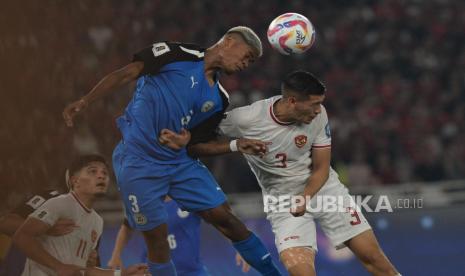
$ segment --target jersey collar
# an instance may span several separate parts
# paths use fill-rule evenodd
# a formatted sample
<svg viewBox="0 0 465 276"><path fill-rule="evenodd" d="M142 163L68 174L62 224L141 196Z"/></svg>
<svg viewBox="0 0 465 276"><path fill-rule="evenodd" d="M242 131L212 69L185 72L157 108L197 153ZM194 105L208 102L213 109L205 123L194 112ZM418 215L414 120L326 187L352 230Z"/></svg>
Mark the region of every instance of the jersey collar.
<svg viewBox="0 0 465 276"><path fill-rule="evenodd" d="M73 197L79 204L87 213L91 213L92 211L92 210L86 207L79 198L74 192L70 192Z"/></svg>
<svg viewBox="0 0 465 276"><path fill-rule="evenodd" d="M269 108L269 112L271 117L273 121L280 125L287 126L294 124L294 122L285 122L281 121L275 116L274 111L274 104L281 100L281 97L277 98L278 99L273 100Z"/></svg>

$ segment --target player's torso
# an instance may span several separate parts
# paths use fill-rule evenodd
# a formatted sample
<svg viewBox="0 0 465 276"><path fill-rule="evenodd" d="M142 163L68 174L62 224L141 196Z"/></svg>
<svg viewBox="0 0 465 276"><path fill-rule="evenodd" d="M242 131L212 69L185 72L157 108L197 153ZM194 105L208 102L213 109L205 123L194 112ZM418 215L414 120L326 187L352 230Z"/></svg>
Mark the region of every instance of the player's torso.
<svg viewBox="0 0 465 276"><path fill-rule="evenodd" d="M66 206L68 215L64 218L74 221L77 226L71 233L61 236L46 236L41 241L47 251L63 262L78 265L85 266L89 255L92 250L96 248L97 242L102 233L103 227L103 221L99 215L93 210L87 209L75 196L70 193L62 196L67 196L70 204Z"/></svg>
<svg viewBox="0 0 465 276"><path fill-rule="evenodd" d="M255 123L248 128L242 131L245 138L257 139L268 143L268 152L263 158L247 155L245 156L252 168L262 186L266 187L273 186L286 182L293 178L301 179L301 182L307 179L310 175L311 155L312 142L314 141L318 132L317 125L313 122L309 124L289 124L279 121L274 114L273 109L273 103L281 97L274 97L256 103L254 108L258 108L261 111L254 113L257 118L251 118Z"/></svg>
<svg viewBox="0 0 465 276"><path fill-rule="evenodd" d="M209 83L204 74L204 65L203 61L180 61L170 63L161 68L159 74L143 76L138 81L137 88L133 99L128 107L126 119L136 125L130 133L123 133L123 137L136 143L152 156L171 162L176 158L187 157L184 150L180 151L174 151L158 143L158 135L163 128L178 132L183 128L192 129L216 113L222 112L225 104L223 95L219 82Z"/></svg>

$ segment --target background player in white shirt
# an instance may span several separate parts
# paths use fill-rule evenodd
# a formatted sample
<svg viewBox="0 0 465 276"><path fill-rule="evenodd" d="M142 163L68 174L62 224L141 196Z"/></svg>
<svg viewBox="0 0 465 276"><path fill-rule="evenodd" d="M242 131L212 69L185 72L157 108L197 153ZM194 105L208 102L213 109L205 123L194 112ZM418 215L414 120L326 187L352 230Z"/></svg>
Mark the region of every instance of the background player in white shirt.
<svg viewBox="0 0 465 276"><path fill-rule="evenodd" d="M114 270L104 270L97 268L85 268L89 256L96 247L103 230L103 220L92 208L95 201L105 195L109 182L108 168L104 158L98 155L88 155L78 159L71 165L69 183L71 189L70 193L51 198L33 212L20 227L16 232L13 239L17 246L25 253L28 258L22 275L27 276L58 275L92 275L116 275ZM60 219L72 220L77 227L70 233L60 236L50 236L46 234L49 228ZM145 265L135 265L121 272L121 275L143 275L146 269Z"/></svg>
<svg viewBox="0 0 465 276"><path fill-rule="evenodd" d="M357 212L351 205L350 195L345 187L338 179L337 173L330 167L331 151L331 136L326 111L322 104L325 90L324 85L309 72L297 71L287 75L282 85L282 95L259 101L244 107L233 109L220 124L220 131L227 136L261 140L268 144L268 150L264 156L243 155L257 178L266 201L267 196L300 195L313 197L324 196L340 196L344 199L343 206L344 212L308 211L305 204L289 212L269 211L266 215L272 226L281 260L291 275L315 275L314 259L317 248L316 239L315 220L319 222L323 230L336 248L347 246L352 250L369 272L375 275L399 275L380 248L372 230L362 213ZM192 154L202 156L231 152L235 147L235 143L213 141L208 143L192 145L188 148ZM310 205L315 210L316 200L311 200ZM177 134L170 133L169 139Z"/></svg>

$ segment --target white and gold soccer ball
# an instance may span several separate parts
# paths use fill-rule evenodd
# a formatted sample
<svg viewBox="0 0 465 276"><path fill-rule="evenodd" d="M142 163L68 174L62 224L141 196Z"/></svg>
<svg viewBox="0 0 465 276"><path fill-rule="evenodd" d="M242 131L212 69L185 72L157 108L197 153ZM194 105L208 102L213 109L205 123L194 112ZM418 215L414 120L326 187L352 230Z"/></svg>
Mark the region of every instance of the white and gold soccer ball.
<svg viewBox="0 0 465 276"><path fill-rule="evenodd" d="M275 18L268 27L267 36L271 46L282 54L286 55L297 54L301 54L311 48L315 40L315 30L311 22L304 16L297 13L285 13Z"/></svg>

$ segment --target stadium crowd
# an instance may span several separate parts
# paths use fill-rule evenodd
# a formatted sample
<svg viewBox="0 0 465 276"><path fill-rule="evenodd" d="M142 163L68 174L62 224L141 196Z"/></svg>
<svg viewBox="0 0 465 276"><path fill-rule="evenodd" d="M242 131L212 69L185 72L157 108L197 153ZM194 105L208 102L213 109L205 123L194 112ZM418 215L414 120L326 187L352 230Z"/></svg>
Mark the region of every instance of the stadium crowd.
<svg viewBox="0 0 465 276"><path fill-rule="evenodd" d="M155 41L172 40L208 45L233 25L247 25L260 34L265 46L265 55L246 71L234 76L224 76L223 85L229 92L232 106L240 106L279 93L279 78L292 69L301 68L312 71L326 82L327 90L326 106L332 127L332 155L335 168L349 186L384 185L406 182L465 178L465 2L448 0L416 1L389 0L385 1L354 0L312 1L267 1L261 4L254 1L164 1L154 0L120 1L101 0L57 1L33 1L23 6L6 3L0 26L0 55L3 62L0 77L2 124L0 131L0 178L4 193L0 194L0 211L16 203L25 192L48 186L57 186L63 183L65 168L71 157L79 153L99 152L110 158L112 149L120 137L113 120L121 112L131 95L132 87L125 88L88 108L86 114L78 118L73 129L66 128L60 113L66 104L87 93L102 76L128 63L135 51ZM289 11L305 14L313 23L317 31L316 44L306 55L292 57L283 56L272 50L266 42L266 30L273 17ZM226 192L258 191L253 176L239 155L230 155L205 160Z"/></svg>

